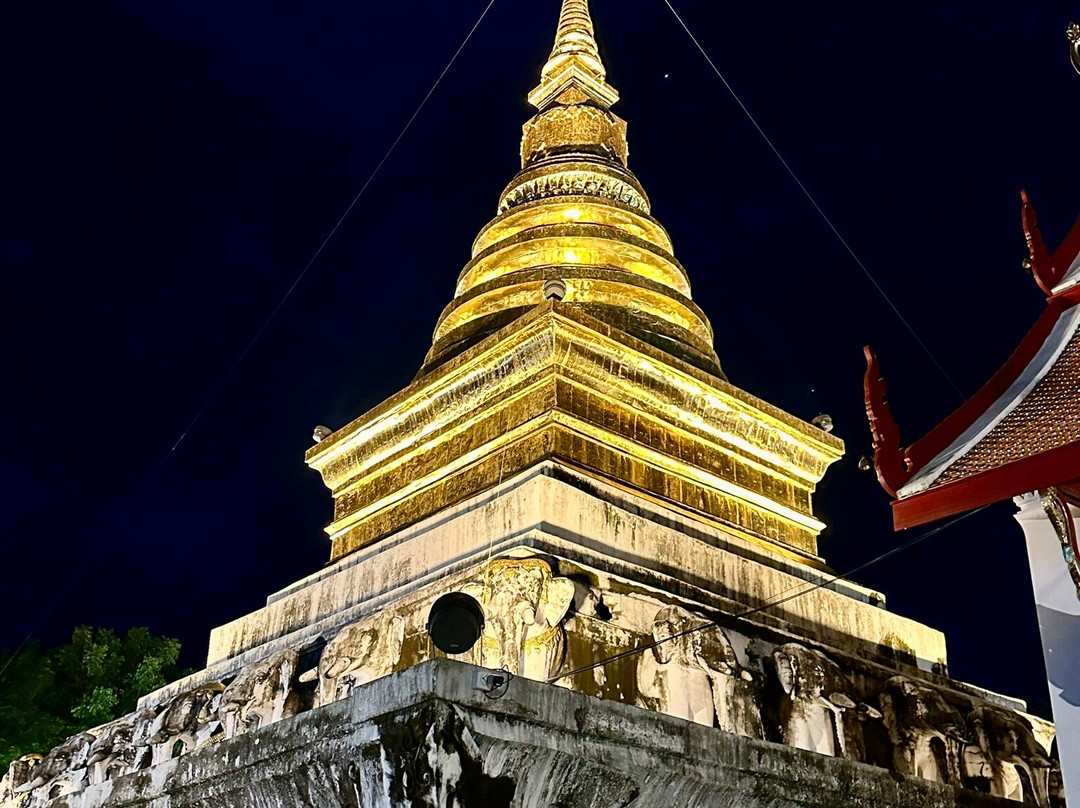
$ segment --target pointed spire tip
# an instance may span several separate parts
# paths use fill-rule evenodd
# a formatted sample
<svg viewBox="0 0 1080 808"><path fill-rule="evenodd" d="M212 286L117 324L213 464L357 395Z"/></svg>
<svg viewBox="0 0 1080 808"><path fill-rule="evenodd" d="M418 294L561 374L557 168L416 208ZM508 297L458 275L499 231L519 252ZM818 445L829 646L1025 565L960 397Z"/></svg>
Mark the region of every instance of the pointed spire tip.
<svg viewBox="0 0 1080 808"><path fill-rule="evenodd" d="M606 71L601 59L587 0L563 0L554 43L549 59L542 69L540 85L529 94L529 102L539 109L547 108L568 90L575 88L584 93L587 99L606 109L618 101L618 94L606 81Z"/></svg>

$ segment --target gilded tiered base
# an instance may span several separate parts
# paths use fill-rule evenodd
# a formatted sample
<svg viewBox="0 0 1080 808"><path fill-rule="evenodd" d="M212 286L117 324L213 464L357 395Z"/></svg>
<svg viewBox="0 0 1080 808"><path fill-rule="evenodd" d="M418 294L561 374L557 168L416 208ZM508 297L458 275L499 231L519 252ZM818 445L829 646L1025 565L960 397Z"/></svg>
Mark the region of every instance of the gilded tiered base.
<svg viewBox="0 0 1080 808"><path fill-rule="evenodd" d="M543 460L552 459L765 542L778 552L820 567L815 538L824 526L812 514L811 493L828 466L842 455L843 442L673 357L560 303L547 302L321 442L307 454L307 463L322 474L335 499L334 519L328 527L335 559L489 488Z"/></svg>

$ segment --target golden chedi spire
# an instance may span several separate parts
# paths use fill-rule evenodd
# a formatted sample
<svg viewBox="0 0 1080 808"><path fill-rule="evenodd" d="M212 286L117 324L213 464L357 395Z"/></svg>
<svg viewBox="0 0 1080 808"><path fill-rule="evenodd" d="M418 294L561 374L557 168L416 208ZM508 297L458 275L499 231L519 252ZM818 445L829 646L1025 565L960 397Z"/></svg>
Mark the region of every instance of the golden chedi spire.
<svg viewBox="0 0 1080 808"><path fill-rule="evenodd" d="M529 102L542 111L557 99L570 104L588 100L607 109L619 100L616 91L606 83L606 72L600 57L587 0L565 0L560 16L555 43L548 61L541 71L541 83L529 94Z"/></svg>
<svg viewBox="0 0 1080 808"><path fill-rule="evenodd" d="M619 94L607 82L586 0L563 0L554 46L536 87L528 96L538 113L524 125L521 149L522 169L503 192L496 217L481 230L473 245L472 258L459 276L455 297L440 317L424 368L428 372L544 302L544 283L559 279L566 287L564 303L715 375L721 375L708 319L692 300L687 273L672 253L672 244L664 228L650 214L649 198L627 165L626 123L610 111Z"/></svg>
<svg viewBox="0 0 1080 808"><path fill-rule="evenodd" d="M627 166L626 124L609 109L618 97L607 81L585 0L564 0L554 47L530 99L538 111L523 127L521 169L503 192L496 217L481 229L458 281L454 299L442 313L423 370L407 388L318 443L306 457L334 494L334 518L327 528L336 559L504 485L516 486L539 475L602 497L622 492L727 531L790 561L820 567L816 538L824 525L813 516L812 492L828 466L842 455L843 442L734 387L722 378L709 322L690 297L690 285L663 227L650 214L648 198ZM561 525L562 494L530 500L527 518ZM547 541L542 530L527 541Z"/></svg>

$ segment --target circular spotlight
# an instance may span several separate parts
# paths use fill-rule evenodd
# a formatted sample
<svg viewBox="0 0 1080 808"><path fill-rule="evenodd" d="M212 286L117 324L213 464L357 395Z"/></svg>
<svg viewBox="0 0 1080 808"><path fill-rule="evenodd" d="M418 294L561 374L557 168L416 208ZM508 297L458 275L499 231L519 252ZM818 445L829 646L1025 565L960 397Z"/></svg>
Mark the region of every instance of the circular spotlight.
<svg viewBox="0 0 1080 808"><path fill-rule="evenodd" d="M447 654L461 654L470 650L479 638L485 624L483 611L478 601L469 595L461 592L451 592L437 599L430 610L427 625L427 630L435 646L441 651Z"/></svg>

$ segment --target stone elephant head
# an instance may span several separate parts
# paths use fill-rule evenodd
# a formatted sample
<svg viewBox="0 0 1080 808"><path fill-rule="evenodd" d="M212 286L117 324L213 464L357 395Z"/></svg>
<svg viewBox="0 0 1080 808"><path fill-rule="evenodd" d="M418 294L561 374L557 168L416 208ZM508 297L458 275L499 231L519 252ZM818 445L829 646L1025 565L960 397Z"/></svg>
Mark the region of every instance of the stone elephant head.
<svg viewBox="0 0 1080 808"><path fill-rule="evenodd" d="M85 783L86 766L90 748L96 739L94 735L84 732L69 738L53 749L33 768L30 779L12 790L18 795L42 788L49 799L80 789Z"/></svg>
<svg viewBox="0 0 1080 808"><path fill-rule="evenodd" d="M834 756L846 756L846 738L843 719L841 713L856 706L849 694L851 686L837 664L819 651L794 643L786 643L773 650L773 657L778 681L787 697L780 707L783 740L787 745Z"/></svg>
<svg viewBox="0 0 1080 808"><path fill-rule="evenodd" d="M565 636L562 625L573 601L576 589L571 580L554 576L550 565L546 560L538 558L500 558L487 563L480 579L462 587L462 591L476 599L482 606L485 616L485 626L481 639L472 653L476 663L484 667L505 669L513 674L544 681L554 675L561 663L565 648Z"/></svg>
<svg viewBox="0 0 1080 808"><path fill-rule="evenodd" d="M394 672L400 663L405 633L405 620L395 613L377 613L345 627L334 636L324 649L318 667L319 686L316 696L316 706L327 704L347 696L354 688Z"/></svg>
<svg viewBox="0 0 1080 808"><path fill-rule="evenodd" d="M1010 710L984 703L972 710L967 719L972 741L963 753L963 773L966 784L996 796L1023 802L1034 803L1045 808L1050 805L1050 776L1053 762L1035 738L1030 725L1022 716Z"/></svg>
<svg viewBox="0 0 1080 808"><path fill-rule="evenodd" d="M275 722L295 714L298 706L295 691L299 655L295 650L286 649L245 667L226 688L222 695L220 714L225 737L230 738L243 733Z"/></svg>
<svg viewBox="0 0 1080 808"><path fill-rule="evenodd" d="M220 728L219 715L220 698L225 688L221 683L213 682L179 694L168 703L156 718L150 728L148 741L153 747L153 763L155 764L192 750L209 739Z"/></svg>
<svg viewBox="0 0 1080 808"><path fill-rule="evenodd" d="M898 772L945 784L959 785L961 780L959 768L959 754L967 740L965 722L957 709L947 702L938 689L904 676L895 676L885 682L879 696L883 720L893 747L893 766Z"/></svg>

